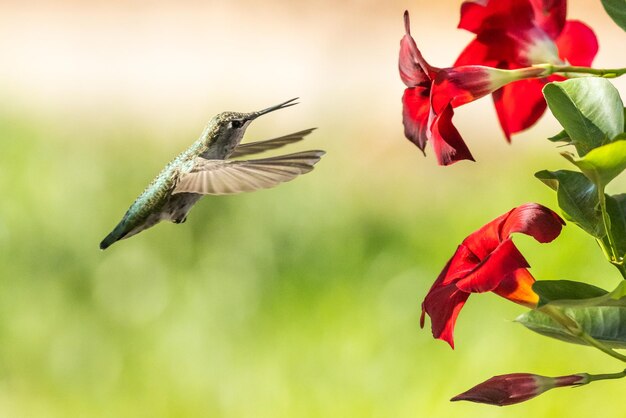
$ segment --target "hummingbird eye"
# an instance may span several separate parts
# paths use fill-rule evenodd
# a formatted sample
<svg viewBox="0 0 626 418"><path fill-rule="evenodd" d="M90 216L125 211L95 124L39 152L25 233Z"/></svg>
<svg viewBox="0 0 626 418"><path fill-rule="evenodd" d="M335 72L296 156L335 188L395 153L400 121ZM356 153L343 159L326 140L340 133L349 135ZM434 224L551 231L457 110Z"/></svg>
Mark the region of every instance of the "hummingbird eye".
<svg viewBox="0 0 626 418"><path fill-rule="evenodd" d="M232 120L230 123L231 127L235 129L241 128L243 125L243 121L241 120Z"/></svg>

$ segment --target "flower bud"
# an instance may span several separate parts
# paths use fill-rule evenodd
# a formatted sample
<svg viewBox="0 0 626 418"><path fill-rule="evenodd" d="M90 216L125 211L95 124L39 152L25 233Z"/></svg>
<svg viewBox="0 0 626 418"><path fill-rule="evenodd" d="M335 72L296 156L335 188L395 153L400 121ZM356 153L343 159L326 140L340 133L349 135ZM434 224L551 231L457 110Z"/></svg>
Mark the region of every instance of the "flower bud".
<svg viewBox="0 0 626 418"><path fill-rule="evenodd" d="M555 387L572 386L583 385L589 383L589 375L584 373L558 377L548 377L526 373L516 373L504 375L495 376L463 393L452 398L451 401L456 401L463 400L480 403L502 406L520 403L535 397Z"/></svg>

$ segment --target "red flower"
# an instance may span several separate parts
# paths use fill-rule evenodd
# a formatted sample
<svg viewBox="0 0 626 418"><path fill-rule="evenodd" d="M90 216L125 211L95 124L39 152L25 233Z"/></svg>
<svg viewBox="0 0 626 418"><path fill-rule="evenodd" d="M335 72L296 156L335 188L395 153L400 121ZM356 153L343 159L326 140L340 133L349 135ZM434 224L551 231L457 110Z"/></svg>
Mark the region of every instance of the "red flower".
<svg viewBox="0 0 626 418"><path fill-rule="evenodd" d="M422 305L421 327L424 326L425 314L430 315L433 336L448 342L454 348L453 331L457 316L471 293L481 293L491 291L514 302L529 306L535 306L538 300L537 295L532 291L533 277L526 268L530 267L511 239L511 233L521 233L531 236L541 243L550 242L559 235L564 222L556 213L541 205L529 203L515 208L487 224L467 237L458 248L428 292Z"/></svg>
<svg viewBox="0 0 626 418"><path fill-rule="evenodd" d="M535 397L555 387L572 386L583 385L589 383L589 375L584 373L558 377L554 378L525 373L517 373L505 375L495 376L465 392L452 398L451 401L456 401L463 400L480 403L502 406L520 403Z"/></svg>
<svg viewBox="0 0 626 418"><path fill-rule="evenodd" d="M446 165L465 159L473 160L472 155L452 122L453 108L470 102L493 92L503 86L516 80L540 76L545 70L536 68L513 71L509 71L477 65L457 66L450 68L439 68L431 66L425 61L410 34L409 13L405 12L404 17L406 34L401 41L399 64L400 77L407 87L403 96L403 121L405 129L405 136L423 151L428 140L432 140L435 153L441 165Z"/></svg>
<svg viewBox="0 0 626 418"><path fill-rule="evenodd" d="M537 64L547 64L590 66L598 50L598 44L594 32L586 25L578 21L566 21L566 0L470 0L462 4L459 28L465 29L476 34L476 38L467 46L456 61L455 66L475 64L507 69L521 68ZM558 75L542 79L521 80L505 86L492 95L501 126L509 142L511 135L526 129L533 125L547 108L541 90L546 82L564 79Z"/></svg>

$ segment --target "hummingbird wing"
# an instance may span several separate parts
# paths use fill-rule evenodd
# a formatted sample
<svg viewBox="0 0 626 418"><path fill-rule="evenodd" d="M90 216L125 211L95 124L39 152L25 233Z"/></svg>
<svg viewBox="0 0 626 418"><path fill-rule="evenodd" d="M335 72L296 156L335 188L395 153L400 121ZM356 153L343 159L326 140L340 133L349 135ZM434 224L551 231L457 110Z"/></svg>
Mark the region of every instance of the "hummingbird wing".
<svg viewBox="0 0 626 418"><path fill-rule="evenodd" d="M190 172L181 176L172 193L192 193L213 195L234 194L273 187L281 183L289 181L300 175L311 171L313 167L325 153L324 151L315 150L262 159L237 161L221 160L208 160L200 157L196 159L195 165Z"/></svg>
<svg viewBox="0 0 626 418"><path fill-rule="evenodd" d="M255 154L274 149L300 141L307 135L314 131L317 128L308 129L283 136L267 140L247 143L238 145L230 156L229 158L237 158L248 155Z"/></svg>

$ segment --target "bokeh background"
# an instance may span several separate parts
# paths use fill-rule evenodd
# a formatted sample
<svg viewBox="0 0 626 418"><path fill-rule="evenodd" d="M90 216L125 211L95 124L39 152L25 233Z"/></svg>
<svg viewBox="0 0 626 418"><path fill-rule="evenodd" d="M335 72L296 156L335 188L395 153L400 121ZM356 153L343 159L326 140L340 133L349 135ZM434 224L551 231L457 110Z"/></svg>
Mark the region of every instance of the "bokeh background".
<svg viewBox="0 0 626 418"><path fill-rule="evenodd" d="M567 168L555 145L544 139L559 130L551 115L507 145L502 135L489 97L457 110L455 120L478 161L439 168L429 148L426 159L403 137L400 99L403 88L396 71L403 10L412 12L413 33L427 59L434 65L449 66L471 36L456 29L460 1L223 1L8 1L0 5L0 340L0 417L485 417L624 416L623 382L599 382L585 388L556 390L527 403L503 409L466 403L450 403L447 399L496 374L525 371L553 375L620 371L622 365L595 350L542 338L511 321L524 309L494 295L472 296L457 324L455 351L419 328L419 303L456 246L467 234L514 206L534 200L556 209L555 194L532 177L535 170ZM319 148L329 151L313 173L278 188L240 196L204 198L183 225L163 224L101 252L97 246L144 187L166 162L196 139L209 117L223 110L252 111L298 96L302 104L255 121L246 137L254 141L315 126L320 129L292 150ZM553 244L541 245L522 235L516 238L537 278L581 280L611 289L620 280L591 239L571 224ZM599 1L571 0L568 17L584 20L596 30L601 47L596 66L622 67L624 34L604 13ZM613 190L625 191L626 182L618 178ZM615 84L626 93L624 81Z"/></svg>

